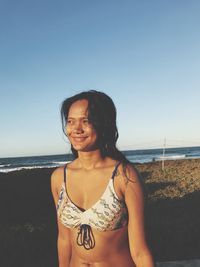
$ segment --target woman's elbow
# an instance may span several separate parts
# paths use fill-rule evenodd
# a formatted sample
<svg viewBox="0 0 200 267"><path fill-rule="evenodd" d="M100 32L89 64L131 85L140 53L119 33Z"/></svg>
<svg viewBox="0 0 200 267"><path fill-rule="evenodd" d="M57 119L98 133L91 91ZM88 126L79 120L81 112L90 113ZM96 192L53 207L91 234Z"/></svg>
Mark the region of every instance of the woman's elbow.
<svg viewBox="0 0 200 267"><path fill-rule="evenodd" d="M137 267L142 267L144 266L153 267L155 266L154 261L152 255L152 254L148 248L144 248L146 249L136 250L132 250L131 252L131 256Z"/></svg>

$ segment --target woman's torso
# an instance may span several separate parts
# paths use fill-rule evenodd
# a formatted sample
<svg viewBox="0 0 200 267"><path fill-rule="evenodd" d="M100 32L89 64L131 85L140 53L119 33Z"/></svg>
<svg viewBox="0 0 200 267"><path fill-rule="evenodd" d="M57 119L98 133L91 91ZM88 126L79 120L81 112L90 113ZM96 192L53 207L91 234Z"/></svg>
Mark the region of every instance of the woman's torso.
<svg viewBox="0 0 200 267"><path fill-rule="evenodd" d="M70 224L70 233L72 248L72 255L70 267L88 266L95 267L131 267L135 266L131 258L128 244L127 223L126 225L120 221L121 225L111 227L112 230L108 229L95 229L95 227L91 227L91 229L95 244L93 248L87 250L81 245L77 245L77 240L78 232L80 232L79 226L74 225L73 229ZM90 211L91 207L94 207L98 209L99 204L99 199L102 199L102 196L108 197L109 191L111 189L115 191L111 193L119 199L114 203L118 205L118 201L123 200L123 195L120 184L122 179L120 172L115 173L114 181L111 181L111 176L113 172L113 166L116 165L116 161L115 164L104 168L89 172L80 170L70 165L67 168L67 175L65 184L67 192L63 191L66 199L62 199L61 207L65 201L66 202L70 201L72 204L72 210L78 208L78 215L84 215L84 212L88 212L92 215ZM123 208L123 205L119 201L119 210ZM64 189L62 184L60 192ZM94 219L98 221L97 215ZM70 214L65 215L70 217ZM107 194L104 194L106 190ZM119 220L117 222L119 225ZM62 224L63 220L61 220Z"/></svg>

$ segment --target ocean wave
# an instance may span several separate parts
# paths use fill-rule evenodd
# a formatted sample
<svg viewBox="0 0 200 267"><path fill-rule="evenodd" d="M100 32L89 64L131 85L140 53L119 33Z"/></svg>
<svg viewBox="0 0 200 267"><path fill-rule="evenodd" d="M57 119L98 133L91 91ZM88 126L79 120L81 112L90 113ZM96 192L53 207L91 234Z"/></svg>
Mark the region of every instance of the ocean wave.
<svg viewBox="0 0 200 267"><path fill-rule="evenodd" d="M154 157L154 160L159 160L157 161L162 160L171 160L182 159L186 157L186 155L184 154L180 155L168 155L156 157Z"/></svg>
<svg viewBox="0 0 200 267"><path fill-rule="evenodd" d="M51 163L55 164L62 165L66 164L66 161L54 161Z"/></svg>
<svg viewBox="0 0 200 267"><path fill-rule="evenodd" d="M12 165L10 164L0 164L0 168L3 167L8 167Z"/></svg>
<svg viewBox="0 0 200 267"><path fill-rule="evenodd" d="M44 166L43 164L43 166L39 165L31 166L21 166L9 168L3 168L1 169L0 167L0 173L7 173L16 171L25 170L40 169L49 168L53 168L58 167L67 163L70 162L70 161L66 162L63 162L63 164L59 164L57 163Z"/></svg>

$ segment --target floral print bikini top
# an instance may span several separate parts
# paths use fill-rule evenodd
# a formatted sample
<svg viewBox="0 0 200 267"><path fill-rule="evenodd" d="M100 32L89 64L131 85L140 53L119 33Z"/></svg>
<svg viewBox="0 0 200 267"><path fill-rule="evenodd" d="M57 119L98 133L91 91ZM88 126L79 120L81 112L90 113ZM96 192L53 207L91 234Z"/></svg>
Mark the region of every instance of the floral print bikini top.
<svg viewBox="0 0 200 267"><path fill-rule="evenodd" d="M64 180L61 189L57 206L57 212L58 218L63 225L70 228L74 228L79 227L79 230L77 238L77 244L84 247L86 249L90 249L94 247L95 243L94 237L92 231L94 229L101 231L110 231L118 229L123 227L127 225L128 219L128 213L126 205L124 201L119 199L115 191L114 186L114 178L117 172L118 167L121 162L118 162L112 174L112 176L104 192L98 201L90 208L84 211L79 208L72 202L67 193L66 186L66 173L67 165L65 165L64 170Z"/></svg>

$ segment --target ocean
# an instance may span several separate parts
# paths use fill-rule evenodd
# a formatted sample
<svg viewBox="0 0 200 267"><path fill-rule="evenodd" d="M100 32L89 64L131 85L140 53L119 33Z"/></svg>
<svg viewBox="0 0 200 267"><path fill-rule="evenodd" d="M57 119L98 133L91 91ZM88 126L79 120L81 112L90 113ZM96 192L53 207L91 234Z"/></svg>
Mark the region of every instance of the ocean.
<svg viewBox="0 0 200 267"><path fill-rule="evenodd" d="M24 169L49 168L56 167L60 166L72 160L73 156L70 154L63 155L58 155L40 156L22 157L4 158L0 158L0 171L5 173L19 170ZM127 158L129 160L134 163L142 163L154 161L161 160L163 159L163 149L162 148L158 149L150 149L130 150L122 151ZM178 148L166 148L164 152L164 158L166 160L173 159L171 160L180 159L185 159L200 158L200 147L180 147Z"/></svg>

